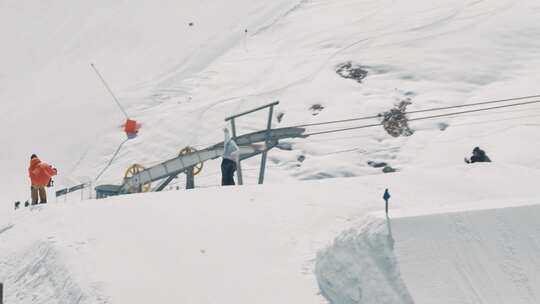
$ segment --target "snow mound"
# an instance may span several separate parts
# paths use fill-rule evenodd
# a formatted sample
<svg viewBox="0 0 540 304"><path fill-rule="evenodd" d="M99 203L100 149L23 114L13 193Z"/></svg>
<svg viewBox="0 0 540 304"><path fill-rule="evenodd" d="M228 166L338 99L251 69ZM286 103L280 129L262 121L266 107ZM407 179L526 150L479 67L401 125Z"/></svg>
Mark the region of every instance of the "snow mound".
<svg viewBox="0 0 540 304"><path fill-rule="evenodd" d="M414 169L393 174L270 185L212 188L118 196L100 200L58 202L32 208L21 208L0 221L0 277L7 303L39 304L60 303L256 303L260 304L289 303L338 304L361 303L413 303L452 303L497 303L496 296L506 300L498 303L538 303L540 268L540 245L539 206L530 206L540 201L535 185L540 178L540 171L493 163L471 167L464 164L444 170L444 174L434 174L432 170ZM384 208L382 197L385 188L391 189L390 222L379 214ZM529 206L515 209L483 210L511 206Z"/></svg>
<svg viewBox="0 0 540 304"><path fill-rule="evenodd" d="M318 253L315 271L322 294L333 304L384 303L427 303L450 304L475 303L540 303L540 225L540 205L524 206L433 214L371 220L362 227L348 230L339 235L332 245Z"/></svg>
<svg viewBox="0 0 540 304"><path fill-rule="evenodd" d="M317 257L316 274L321 291L330 302L336 304L375 303L379 304L392 303L401 303L405 304L414 303L401 277L393 250L394 244L389 223L381 220L376 220L359 229L352 229L341 234L335 241L332 246L320 252Z"/></svg>
<svg viewBox="0 0 540 304"><path fill-rule="evenodd" d="M5 285L16 292L6 294L6 303L48 303L52 304L67 303L107 303L102 299L87 294L91 289L81 287L71 274L68 266L64 265L64 259L58 251L48 242L37 242L29 248L10 257L4 264L7 265L0 269L0 277L6 278Z"/></svg>
<svg viewBox="0 0 540 304"><path fill-rule="evenodd" d="M487 210L468 211L424 216L401 218L392 221L394 237L396 241L394 252L399 263L401 274L416 303L460 304L465 303L511 303L515 304L540 303L540 221L540 205L525 206ZM530 202L538 203L538 199Z"/></svg>

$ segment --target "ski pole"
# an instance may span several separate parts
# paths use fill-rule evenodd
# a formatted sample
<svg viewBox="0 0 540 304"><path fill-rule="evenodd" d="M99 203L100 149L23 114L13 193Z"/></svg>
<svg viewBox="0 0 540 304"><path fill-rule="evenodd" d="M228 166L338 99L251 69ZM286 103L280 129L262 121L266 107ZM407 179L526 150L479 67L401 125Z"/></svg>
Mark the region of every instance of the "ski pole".
<svg viewBox="0 0 540 304"><path fill-rule="evenodd" d="M129 119L129 117L124 109L112 91L105 80L99 72L93 63L91 63L91 66L94 70L106 88L111 95L118 106L123 113L126 117L126 119Z"/></svg>

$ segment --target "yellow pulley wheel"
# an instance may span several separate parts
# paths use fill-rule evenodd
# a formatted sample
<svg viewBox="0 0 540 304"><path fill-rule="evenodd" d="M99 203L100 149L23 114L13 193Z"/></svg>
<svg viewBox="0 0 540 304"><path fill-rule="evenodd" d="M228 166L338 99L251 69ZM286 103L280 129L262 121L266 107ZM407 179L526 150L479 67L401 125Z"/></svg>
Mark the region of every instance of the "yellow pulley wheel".
<svg viewBox="0 0 540 304"><path fill-rule="evenodd" d="M142 165L138 164L134 164L127 169L125 173L125 178L130 178L137 174L138 173L144 171L145 169ZM144 184L140 187L140 191L142 192L146 192L150 191L151 187L151 182ZM139 191L137 188L137 192Z"/></svg>
<svg viewBox="0 0 540 304"><path fill-rule="evenodd" d="M193 153L197 151L195 148L187 146L179 152L179 156L187 155ZM198 174L202 171L203 167L203 162L200 162L193 166L193 174L194 176Z"/></svg>

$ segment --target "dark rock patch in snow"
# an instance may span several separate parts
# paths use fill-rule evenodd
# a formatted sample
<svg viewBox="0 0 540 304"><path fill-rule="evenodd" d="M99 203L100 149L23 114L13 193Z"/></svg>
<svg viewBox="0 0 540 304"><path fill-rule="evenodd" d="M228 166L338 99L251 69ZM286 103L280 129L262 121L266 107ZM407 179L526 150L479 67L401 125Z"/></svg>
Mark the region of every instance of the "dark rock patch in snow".
<svg viewBox="0 0 540 304"><path fill-rule="evenodd" d="M336 73L342 77L346 79L353 79L357 81L359 83L361 83L364 78L368 75L368 71L362 66L357 64L353 64L351 61L339 64L336 68Z"/></svg>
<svg viewBox="0 0 540 304"><path fill-rule="evenodd" d="M383 173L392 173L397 171L396 169L392 168L393 167L386 165L388 166L385 166L382 170Z"/></svg>
<svg viewBox="0 0 540 304"><path fill-rule="evenodd" d="M277 148L281 150L292 151L293 149L292 144L287 142L279 142L276 146Z"/></svg>
<svg viewBox="0 0 540 304"><path fill-rule="evenodd" d="M304 180L316 180L332 178L336 177L332 175L324 172L318 172L320 173L313 174L309 176L307 176L303 178L300 179Z"/></svg>
<svg viewBox="0 0 540 304"><path fill-rule="evenodd" d="M276 157L268 157L268 159L272 164L276 165L281 163L281 159L280 159Z"/></svg>
<svg viewBox="0 0 540 304"><path fill-rule="evenodd" d="M355 175L354 173L345 171L340 171L342 172L335 172L331 173L325 172L320 172L309 175L305 177L301 178L301 180L317 180L333 178L350 177L354 177Z"/></svg>
<svg viewBox="0 0 540 304"><path fill-rule="evenodd" d="M312 111L312 115L315 116L319 114L324 108L325 107L320 104L314 104L308 109Z"/></svg>
<svg viewBox="0 0 540 304"><path fill-rule="evenodd" d="M408 74L406 74L399 77L399 78L403 80L414 80L416 79L414 75Z"/></svg>
<svg viewBox="0 0 540 304"><path fill-rule="evenodd" d="M412 91L407 91L402 94L408 97L411 97L416 96L416 93Z"/></svg>
<svg viewBox="0 0 540 304"><path fill-rule="evenodd" d="M414 132L408 125L408 119L406 115L406 107L412 103L408 97L407 99L403 100L392 109L386 112L380 113L378 117L382 117L382 124L384 128L388 134L394 137L405 136L411 136Z"/></svg>
<svg viewBox="0 0 540 304"><path fill-rule="evenodd" d="M448 123L440 122L442 123L438 123L438 126L440 131L444 131L448 128L449 124Z"/></svg>
<svg viewBox="0 0 540 304"><path fill-rule="evenodd" d="M285 114L284 112L279 112L276 117L276 118L278 122L278 123L282 123L281 122Z"/></svg>
<svg viewBox="0 0 540 304"><path fill-rule="evenodd" d="M372 167L375 168L379 168L386 167L388 163L384 162L368 161L367 164Z"/></svg>

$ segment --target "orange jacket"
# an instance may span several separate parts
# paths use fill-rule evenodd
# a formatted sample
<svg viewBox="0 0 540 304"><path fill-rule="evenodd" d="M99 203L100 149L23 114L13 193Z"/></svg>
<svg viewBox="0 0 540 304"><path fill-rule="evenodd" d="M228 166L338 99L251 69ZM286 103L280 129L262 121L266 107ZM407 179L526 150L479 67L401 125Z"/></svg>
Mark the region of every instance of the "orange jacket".
<svg viewBox="0 0 540 304"><path fill-rule="evenodd" d="M32 185L37 186L45 186L48 184L51 177L57 174L57 170L51 166L41 161L37 158L35 158L30 161L29 176L31 180Z"/></svg>

